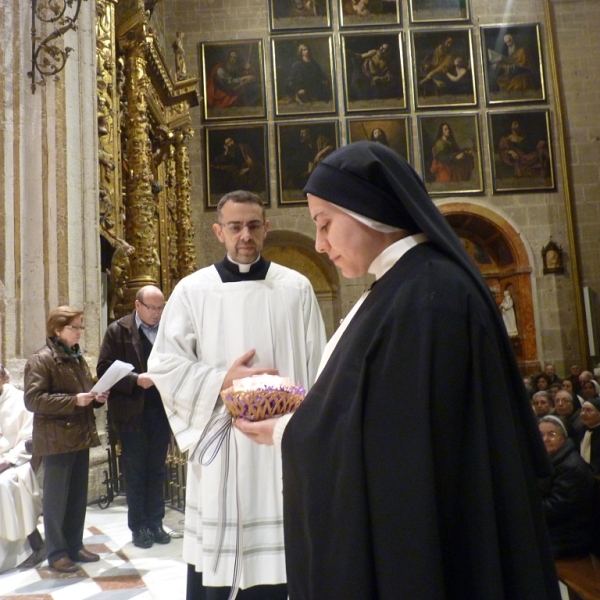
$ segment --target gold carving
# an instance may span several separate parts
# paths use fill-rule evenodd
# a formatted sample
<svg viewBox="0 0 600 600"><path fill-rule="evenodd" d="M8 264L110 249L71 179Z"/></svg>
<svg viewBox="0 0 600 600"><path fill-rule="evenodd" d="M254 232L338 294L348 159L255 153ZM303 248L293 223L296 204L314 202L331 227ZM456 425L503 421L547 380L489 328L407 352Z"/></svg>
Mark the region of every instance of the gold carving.
<svg viewBox="0 0 600 600"><path fill-rule="evenodd" d="M191 216L191 187L188 146L192 135L190 109L198 105L197 79L187 78L182 35L173 44L177 60L175 78L170 71L149 21L153 7L141 0L97 0L96 34L97 38L97 66L99 159L99 231L113 249L112 257L102 257L109 277L109 310L111 319L131 311L137 289L149 283L159 285L167 295L181 278L196 269Z"/></svg>

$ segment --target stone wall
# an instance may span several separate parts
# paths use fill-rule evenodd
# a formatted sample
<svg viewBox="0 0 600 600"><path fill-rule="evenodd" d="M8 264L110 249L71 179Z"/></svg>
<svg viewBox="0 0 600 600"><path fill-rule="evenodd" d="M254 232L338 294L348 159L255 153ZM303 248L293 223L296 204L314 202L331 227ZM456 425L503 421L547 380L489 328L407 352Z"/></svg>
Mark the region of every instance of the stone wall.
<svg viewBox="0 0 600 600"><path fill-rule="evenodd" d="M580 248L581 283L600 290L600 263L597 247L597 232L600 216L596 198L598 190L598 146L600 133L593 117L598 111L597 72L600 67L594 53L600 42L593 32L593 24L600 11L600 6L592 0L553 1L536 0L526 3L508 4L503 0L471 0L472 23L476 48L478 48L479 26L507 23L542 23L543 52L548 103L517 108L549 107L551 112L557 192L493 195L486 126L482 127L482 147L486 194L472 198L461 196L461 200L485 205L514 226L527 247L532 269L532 284L539 362L556 362L561 373L573 362L586 361L582 356L576 307L579 290L575 288L574 259ZM198 47L199 42L262 38L269 49L269 29L267 4L262 0L236 0L211 2L192 0L171 0L165 14L165 39L174 39L174 32L181 29L185 34L185 45L190 71L195 64L199 74ZM194 112L196 136L191 151L199 264L204 265L221 256L223 250L216 244L210 227L215 216L203 209L203 136L200 109ZM269 218L276 223L283 222L283 216L292 214L295 221L294 230L313 237L312 226L305 209L276 207L276 167L271 161L271 189L272 207L268 212ZM541 249L551 238L564 248L566 269L563 275L543 275ZM557 113L558 105L554 86L551 36L556 48L559 86L567 135L565 141L567 169L563 168L560 149L562 140ZM368 284L368 281L343 282L340 291L344 314ZM570 242L565 173L571 177L577 240L573 247ZM474 56L480 102L477 109L483 125L490 109L485 105L480 52ZM269 124L274 122L271 60L267 51L266 62L267 79L266 92ZM409 32L407 3L403 2L403 31ZM338 43L337 6L333 6L334 41ZM417 124L413 118L413 146L418 147ZM269 151L271 157L276 156L275 143L271 138ZM413 88L409 68L407 72L409 91ZM344 121L343 107L340 103L340 123ZM415 156L415 166L420 169L419 157ZM339 128L345 136L345 126Z"/></svg>

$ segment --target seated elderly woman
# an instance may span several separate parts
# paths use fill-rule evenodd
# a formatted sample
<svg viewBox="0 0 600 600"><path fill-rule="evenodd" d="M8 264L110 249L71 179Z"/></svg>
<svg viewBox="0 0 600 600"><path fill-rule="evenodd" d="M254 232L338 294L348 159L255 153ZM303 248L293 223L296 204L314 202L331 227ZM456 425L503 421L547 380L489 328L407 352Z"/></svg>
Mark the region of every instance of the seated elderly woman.
<svg viewBox="0 0 600 600"><path fill-rule="evenodd" d="M0 572L16 567L27 559L25 566L33 566L45 558L43 543L37 527L38 519L42 510L40 488L36 475L30 464L31 455L26 448L26 441L31 438L33 415L26 410L23 399L23 392L9 384L9 372L0 363L0 551Z"/></svg>
<svg viewBox="0 0 600 600"><path fill-rule="evenodd" d="M531 402L534 411L538 419L542 417L553 413L554 408L552 398L549 392L545 391L537 391L533 396Z"/></svg>
<svg viewBox="0 0 600 600"><path fill-rule="evenodd" d="M573 440L578 448L585 432L585 428L581 420L579 400L576 400L573 394L565 389L557 393L554 401L555 405L555 415L559 417L565 426L569 437Z"/></svg>
<svg viewBox="0 0 600 600"><path fill-rule="evenodd" d="M584 400L581 396L576 393L575 388L573 382L569 379L565 379L562 384L562 388L572 394L576 404L579 409L583 405ZM581 389L580 388L579 383L577 386L577 390Z"/></svg>
<svg viewBox="0 0 600 600"><path fill-rule="evenodd" d="M545 445L555 470L554 474L539 481L543 499L543 507L549 531L552 549L554 557L585 555L590 553L592 546L594 486L595 480L589 465L582 459L574 442L567 436L567 432L561 420L554 416L546 416L539 419L539 428Z"/></svg>
<svg viewBox="0 0 600 600"><path fill-rule="evenodd" d="M581 421L586 430L583 436L581 443L580 452L583 459L591 465L594 474L600 474L600 397L596 396L586 399L581 409Z"/></svg>

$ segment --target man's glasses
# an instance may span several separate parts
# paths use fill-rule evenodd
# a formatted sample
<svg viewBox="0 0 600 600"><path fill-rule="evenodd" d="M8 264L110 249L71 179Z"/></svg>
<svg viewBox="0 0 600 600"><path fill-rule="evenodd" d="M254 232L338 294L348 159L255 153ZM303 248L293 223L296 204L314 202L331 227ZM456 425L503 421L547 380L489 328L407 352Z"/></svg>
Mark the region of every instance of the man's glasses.
<svg viewBox="0 0 600 600"><path fill-rule="evenodd" d="M247 227L250 234L256 233L264 227L264 222L262 221L256 220L245 223L234 221L228 222L220 225L224 228L229 232L233 234L237 234L243 231Z"/></svg>
<svg viewBox="0 0 600 600"><path fill-rule="evenodd" d="M165 307L165 305L163 305L159 307L154 306L145 304L143 301L139 300L137 301L149 310L152 312L159 313L163 311Z"/></svg>
<svg viewBox="0 0 600 600"><path fill-rule="evenodd" d="M65 325L65 327L70 329L74 331L84 331L85 327L84 326L70 325Z"/></svg>

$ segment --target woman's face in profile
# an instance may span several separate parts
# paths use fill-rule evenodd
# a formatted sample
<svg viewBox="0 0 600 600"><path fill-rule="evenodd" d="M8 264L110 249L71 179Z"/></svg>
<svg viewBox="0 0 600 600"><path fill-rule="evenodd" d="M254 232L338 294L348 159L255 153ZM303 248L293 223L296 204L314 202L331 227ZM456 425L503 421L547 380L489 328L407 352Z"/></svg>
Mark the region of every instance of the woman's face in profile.
<svg viewBox="0 0 600 600"><path fill-rule="evenodd" d="M309 193L308 198L309 209L316 226L316 238L315 247L318 252L326 253L332 261L342 272L345 277L354 278L365 275L374 258L380 254L386 246L381 234L360 222L330 202Z"/></svg>

